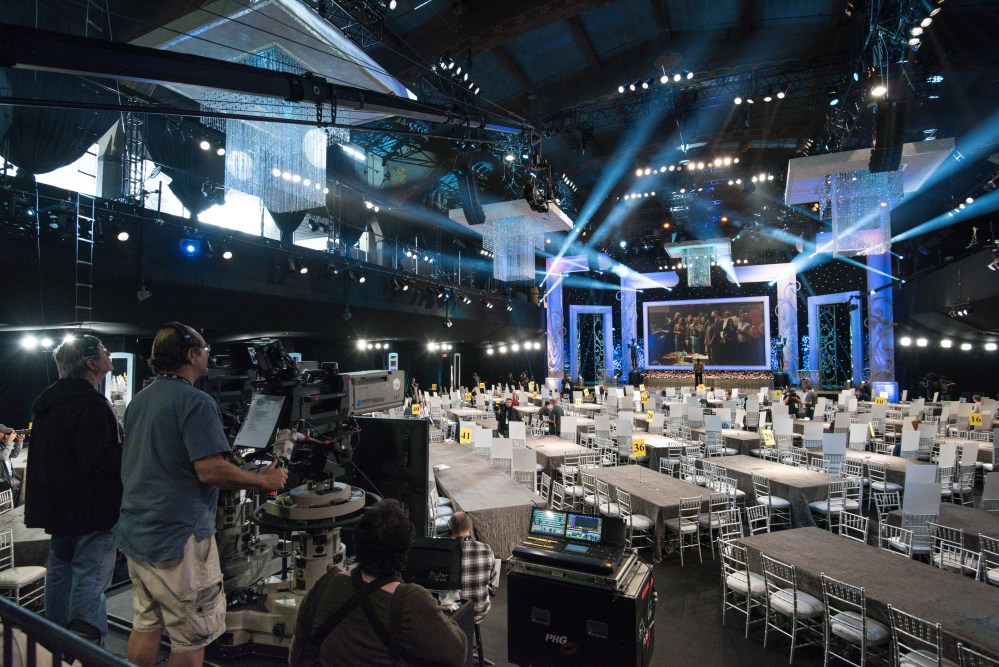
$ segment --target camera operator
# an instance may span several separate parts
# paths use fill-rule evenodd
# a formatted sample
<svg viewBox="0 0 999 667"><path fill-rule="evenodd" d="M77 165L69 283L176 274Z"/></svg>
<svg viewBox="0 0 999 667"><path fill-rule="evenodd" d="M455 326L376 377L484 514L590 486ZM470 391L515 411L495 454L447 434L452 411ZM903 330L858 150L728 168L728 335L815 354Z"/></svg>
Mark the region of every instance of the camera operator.
<svg viewBox="0 0 999 667"><path fill-rule="evenodd" d="M133 398L124 417L125 436L122 466L123 498L116 533L120 549L126 554L133 586L134 621L127 652L128 660L143 667L152 667L158 660L160 638L165 627L171 643L170 667L202 665L205 647L224 632L226 606L218 550L214 537L218 489L280 490L287 480L287 471L273 464L261 473L246 472L223 457L230 453L218 406L210 396L192 386L207 370L210 349L198 331L174 321L157 330L149 363L157 378Z"/></svg>
<svg viewBox="0 0 999 667"><path fill-rule="evenodd" d="M295 667L358 665L378 666L428 664L458 667L464 664L468 640L456 623L446 617L437 603L427 590L417 585L400 583L399 575L414 537L414 527L398 501L385 499L366 512L354 530L354 550L359 564L349 575L336 570L326 573L307 594L300 607L288 664Z"/></svg>

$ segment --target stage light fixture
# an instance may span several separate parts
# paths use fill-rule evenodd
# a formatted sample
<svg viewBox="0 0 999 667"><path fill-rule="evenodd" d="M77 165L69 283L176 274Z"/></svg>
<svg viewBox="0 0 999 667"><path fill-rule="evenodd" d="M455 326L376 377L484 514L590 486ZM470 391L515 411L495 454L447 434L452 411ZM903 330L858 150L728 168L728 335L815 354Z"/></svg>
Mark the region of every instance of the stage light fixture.
<svg viewBox="0 0 999 667"><path fill-rule="evenodd" d="M512 304L508 302L506 305L506 308L507 312L511 312L513 309Z"/></svg>
<svg viewBox="0 0 999 667"><path fill-rule="evenodd" d="M940 341L940 345L942 348L946 348L948 349L952 347L954 343L950 340L948 339L944 339Z"/></svg>
<svg viewBox="0 0 999 667"><path fill-rule="evenodd" d="M665 74L663 74L660 78L659 80L660 84L667 84L669 80L669 76Z"/></svg>
<svg viewBox="0 0 999 667"><path fill-rule="evenodd" d="M653 79L648 79L643 81L642 80L641 86L643 90L647 90L652 84Z"/></svg>
<svg viewBox="0 0 999 667"><path fill-rule="evenodd" d="M625 91L625 87L624 85L620 85L618 88L618 92L619 94L623 94Z"/></svg>
<svg viewBox="0 0 999 667"><path fill-rule="evenodd" d="M827 92L828 101L828 105L832 107L839 105L840 100L838 92L834 89Z"/></svg>
<svg viewBox="0 0 999 667"><path fill-rule="evenodd" d="M763 101L767 103L771 102L773 99L773 87L769 85L766 89Z"/></svg>
<svg viewBox="0 0 999 667"><path fill-rule="evenodd" d="M917 338L915 342L917 347L926 347L928 344L928 340L925 338L919 337L921 338Z"/></svg>
<svg viewBox="0 0 999 667"><path fill-rule="evenodd" d="M487 348L486 350L486 354L491 356L492 354L493 356L494 352L493 348Z"/></svg>
<svg viewBox="0 0 999 667"><path fill-rule="evenodd" d="M122 229L117 233L116 237L118 241L123 242L129 240L130 236L127 230Z"/></svg>
<svg viewBox="0 0 999 667"><path fill-rule="evenodd" d="M673 76L673 81L676 82L680 82L682 78L682 77L681 73L675 73Z"/></svg>
<svg viewBox="0 0 999 667"><path fill-rule="evenodd" d="M912 340L911 338L907 336L902 336L899 341L900 345L904 347L908 347L912 345Z"/></svg>
<svg viewBox="0 0 999 667"><path fill-rule="evenodd" d="M689 80L693 79L694 75L692 71L684 69L682 71L686 79Z"/></svg>
<svg viewBox="0 0 999 667"><path fill-rule="evenodd" d="M445 321L445 326L449 328L450 328L454 325L453 324L452 320L448 317Z"/></svg>
<svg viewBox="0 0 999 667"><path fill-rule="evenodd" d="M973 347L971 343L962 343L960 347L962 351L970 351Z"/></svg>
<svg viewBox="0 0 999 667"><path fill-rule="evenodd" d="M984 343L984 349L991 352L997 350L997 343L994 342Z"/></svg>
<svg viewBox="0 0 999 667"><path fill-rule="evenodd" d="M182 254L189 257L193 257L199 254L201 250L201 240L194 238L182 238L179 243L179 246Z"/></svg>
<svg viewBox="0 0 999 667"><path fill-rule="evenodd" d="M887 87L882 84L876 84L871 90L871 95L874 97L884 97L887 93Z"/></svg>
<svg viewBox="0 0 999 667"><path fill-rule="evenodd" d="M33 335L30 334L23 336L20 342L21 347L26 350L33 350L37 348L39 344L38 338Z"/></svg>
<svg viewBox="0 0 999 667"><path fill-rule="evenodd" d="M202 140L199 144L199 145L201 149L206 151L210 149L211 147L211 143L206 140Z"/></svg>
<svg viewBox="0 0 999 667"><path fill-rule="evenodd" d="M634 92L637 88L637 82L633 82L628 85L628 87L629 91Z"/></svg>
<svg viewBox="0 0 999 667"><path fill-rule="evenodd" d="M734 101L734 104L738 105L742 105L743 100L741 96L736 96L733 101Z"/></svg>
<svg viewBox="0 0 999 667"><path fill-rule="evenodd" d="M232 249L227 245L223 243L221 257L226 260L231 260L234 256Z"/></svg>

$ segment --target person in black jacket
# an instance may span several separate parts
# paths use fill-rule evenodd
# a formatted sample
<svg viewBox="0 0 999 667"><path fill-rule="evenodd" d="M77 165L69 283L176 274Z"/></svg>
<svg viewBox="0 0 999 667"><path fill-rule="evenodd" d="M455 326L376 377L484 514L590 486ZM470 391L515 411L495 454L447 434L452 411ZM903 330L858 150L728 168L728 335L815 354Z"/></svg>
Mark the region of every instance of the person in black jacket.
<svg viewBox="0 0 999 667"><path fill-rule="evenodd" d="M122 439L117 417L110 403L96 388L112 367L110 354L97 337L85 335L66 340L53 353L60 378L40 394L33 404L34 419L27 473L25 524L29 527L42 528L51 535L51 541L45 591L45 612L49 619L64 626L82 621L92 627L85 629L104 638L108 631L105 591L111 581L116 557L116 546L112 530L118 519L122 495L121 473Z"/></svg>
<svg viewBox="0 0 999 667"><path fill-rule="evenodd" d="M513 399L508 397L505 402L497 407L495 413L497 421L497 429L500 436L505 437L509 437L509 421L522 421L520 415L515 408L513 404Z"/></svg>

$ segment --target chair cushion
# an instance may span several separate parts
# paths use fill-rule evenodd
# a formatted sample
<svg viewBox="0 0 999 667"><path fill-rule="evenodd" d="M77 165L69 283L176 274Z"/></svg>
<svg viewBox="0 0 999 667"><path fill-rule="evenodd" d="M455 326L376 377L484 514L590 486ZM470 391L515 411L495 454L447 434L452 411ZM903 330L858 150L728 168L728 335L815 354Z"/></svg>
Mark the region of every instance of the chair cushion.
<svg viewBox="0 0 999 667"><path fill-rule="evenodd" d="M585 494L582 498L582 502L586 505L591 506L595 506L597 502L597 497L593 494Z"/></svg>
<svg viewBox="0 0 999 667"><path fill-rule="evenodd" d="M620 515L619 505L613 502L608 504L604 503L600 503L599 508L598 506L599 513L605 516L616 517Z"/></svg>
<svg viewBox="0 0 999 667"><path fill-rule="evenodd" d="M438 517L440 518L436 518L434 523L436 532L441 532L449 530L449 523L447 518L442 518Z"/></svg>
<svg viewBox="0 0 999 667"><path fill-rule="evenodd" d="M798 590L797 595L797 617L802 618L814 618L822 615L825 611L824 604L816 597ZM781 589L771 594L769 600L772 608L783 615L790 616L794 613L794 591L790 589Z"/></svg>
<svg viewBox="0 0 999 667"><path fill-rule="evenodd" d="M448 517L454 514L454 508L447 506L440 506L436 508L436 517Z"/></svg>
<svg viewBox="0 0 999 667"><path fill-rule="evenodd" d="M765 594L765 581L759 574L743 571L730 574L726 577L725 582L727 587L744 595L751 589L753 597L757 597Z"/></svg>
<svg viewBox="0 0 999 667"><path fill-rule="evenodd" d="M699 531L699 524L695 521L683 520L681 523L679 519L672 519L667 522L667 528L674 532L691 533Z"/></svg>
<svg viewBox="0 0 999 667"><path fill-rule="evenodd" d="M880 492L902 492L903 488L901 485L890 482L877 482L871 482L871 489Z"/></svg>
<svg viewBox="0 0 999 667"><path fill-rule="evenodd" d="M443 497L438 497L437 502L437 507L451 506L452 504L451 499Z"/></svg>
<svg viewBox="0 0 999 667"><path fill-rule="evenodd" d="M717 515L707 514L701 514L698 518L698 522L701 526L706 528L710 525L711 529L717 529L720 525L720 519Z"/></svg>
<svg viewBox="0 0 999 667"><path fill-rule="evenodd" d="M985 571L985 576L988 582L994 584L999 585L999 568L990 568Z"/></svg>
<svg viewBox="0 0 999 667"><path fill-rule="evenodd" d="M939 663L933 653L925 650L919 650L901 655L899 663L901 667L957 667L957 664L952 661L944 659Z"/></svg>
<svg viewBox="0 0 999 667"><path fill-rule="evenodd" d="M641 531L649 531L654 525L651 519L641 514L631 514L631 525L634 530Z"/></svg>
<svg viewBox="0 0 999 667"><path fill-rule="evenodd" d="M767 497L758 497L756 501L760 504L769 506L773 509L786 509L791 507L791 503L786 499L772 495Z"/></svg>
<svg viewBox="0 0 999 667"><path fill-rule="evenodd" d="M889 547L897 551L904 553L908 552L910 548L904 541L898 538L891 538L887 540Z"/></svg>
<svg viewBox="0 0 999 667"><path fill-rule="evenodd" d="M46 568L38 566L17 566L0 572L0 588L7 589L13 589L33 582L44 577L46 573Z"/></svg>
<svg viewBox="0 0 999 667"><path fill-rule="evenodd" d="M823 514L829 513L838 514L844 510L849 511L855 511L859 509L859 502L847 499L844 500L838 499L830 502L825 500L815 501L809 504L809 508L814 511Z"/></svg>
<svg viewBox="0 0 999 667"><path fill-rule="evenodd" d="M862 644L862 637L863 621L861 615L852 611L846 611L835 614L830 620L830 626L832 633L854 644ZM868 618L866 630L868 645L877 645L887 642L890 638L890 632L889 628L878 622Z"/></svg>

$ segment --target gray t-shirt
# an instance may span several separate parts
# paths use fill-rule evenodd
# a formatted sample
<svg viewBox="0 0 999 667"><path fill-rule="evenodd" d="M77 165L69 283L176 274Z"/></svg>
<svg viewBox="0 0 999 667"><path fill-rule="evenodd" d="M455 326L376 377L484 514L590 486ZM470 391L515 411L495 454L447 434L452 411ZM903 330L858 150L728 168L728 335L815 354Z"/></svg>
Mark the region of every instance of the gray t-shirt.
<svg viewBox="0 0 999 667"><path fill-rule="evenodd" d="M199 542L215 533L218 488L199 481L192 462L214 455L231 451L223 431L219 408L210 396L182 379L160 376L148 387L137 394L127 408L124 420L124 439L122 465L123 496L120 516L116 530L118 546L131 558L147 562L157 562L182 557L185 542L193 534Z"/></svg>

